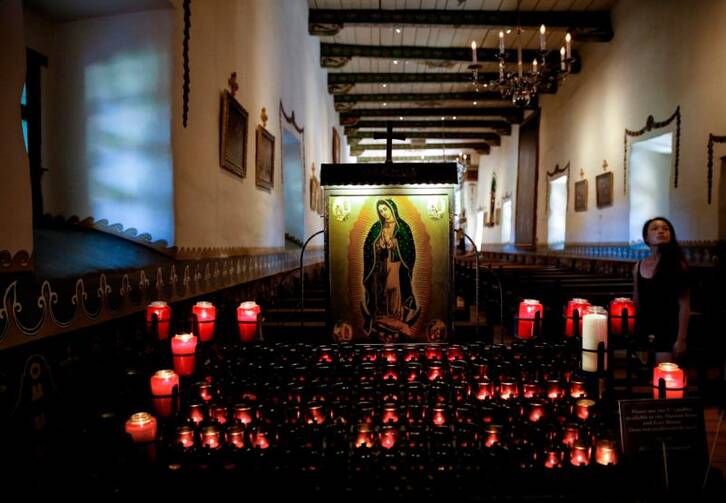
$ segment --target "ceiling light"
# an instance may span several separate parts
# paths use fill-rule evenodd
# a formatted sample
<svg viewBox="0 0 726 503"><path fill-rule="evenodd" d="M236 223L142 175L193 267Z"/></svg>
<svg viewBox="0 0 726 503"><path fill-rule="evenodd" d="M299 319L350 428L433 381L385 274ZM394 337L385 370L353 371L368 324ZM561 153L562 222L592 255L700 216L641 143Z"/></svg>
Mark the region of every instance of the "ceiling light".
<svg viewBox="0 0 726 503"><path fill-rule="evenodd" d="M400 115L399 120L403 120L403 117L401 116Z"/></svg>
<svg viewBox="0 0 726 503"><path fill-rule="evenodd" d="M441 120L443 121L445 119L442 115Z"/></svg>
<svg viewBox="0 0 726 503"><path fill-rule="evenodd" d="M396 28L395 31L398 35L399 34L401 33L401 29L400 28Z"/></svg>
<svg viewBox="0 0 726 503"><path fill-rule="evenodd" d="M456 120L456 116L453 116L452 119L455 120Z"/></svg>
<svg viewBox="0 0 726 503"><path fill-rule="evenodd" d="M473 101L473 105L477 105L479 103L477 101Z"/></svg>
<svg viewBox="0 0 726 503"><path fill-rule="evenodd" d="M506 30L506 34L511 34L511 30L512 32L511 28L507 28Z"/></svg>
<svg viewBox="0 0 726 503"><path fill-rule="evenodd" d="M385 102L384 101L383 106L387 106L387 103Z"/></svg>
<svg viewBox="0 0 726 503"><path fill-rule="evenodd" d="M398 60L393 60L393 64L397 65L398 64Z"/></svg>

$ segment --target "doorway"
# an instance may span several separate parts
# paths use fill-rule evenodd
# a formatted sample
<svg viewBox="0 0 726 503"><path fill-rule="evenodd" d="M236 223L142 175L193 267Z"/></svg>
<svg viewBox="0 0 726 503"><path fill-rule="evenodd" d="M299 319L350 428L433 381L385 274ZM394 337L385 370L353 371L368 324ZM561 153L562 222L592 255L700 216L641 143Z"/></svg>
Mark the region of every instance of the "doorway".
<svg viewBox="0 0 726 503"><path fill-rule="evenodd" d="M302 155L302 146L301 139L295 134L283 127L283 153L282 157L285 213L285 233L286 243L290 242L301 246L305 237L304 228L304 169Z"/></svg>
<svg viewBox="0 0 726 503"><path fill-rule="evenodd" d="M568 176L564 175L557 178L549 182L549 198L547 218L547 240L549 248L560 249L564 249L566 230L567 206L567 188Z"/></svg>
<svg viewBox="0 0 726 503"><path fill-rule="evenodd" d="M629 240L631 244L642 244L642 227L644 222L649 219L658 216L670 217L669 213L670 205L670 184L672 168L672 153L673 133L668 133L634 143L630 151L628 164L630 168L629 179Z"/></svg>

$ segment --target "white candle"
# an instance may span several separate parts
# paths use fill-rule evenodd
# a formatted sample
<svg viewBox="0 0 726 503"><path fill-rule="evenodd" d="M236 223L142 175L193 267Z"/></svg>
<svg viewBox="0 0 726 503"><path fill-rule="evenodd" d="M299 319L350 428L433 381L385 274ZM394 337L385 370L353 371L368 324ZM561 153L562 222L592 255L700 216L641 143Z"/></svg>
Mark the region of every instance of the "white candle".
<svg viewBox="0 0 726 503"><path fill-rule="evenodd" d="M560 48L561 66L561 70L564 71L566 70L565 61L565 48L564 46Z"/></svg>
<svg viewBox="0 0 726 503"><path fill-rule="evenodd" d="M473 40L471 44L472 54L472 60L474 65L478 64L477 63L477 59L476 42L474 41Z"/></svg>
<svg viewBox="0 0 726 503"><path fill-rule="evenodd" d="M505 32L501 31L499 33L499 53L503 55L505 51L504 48L504 33Z"/></svg>
<svg viewBox="0 0 726 503"><path fill-rule="evenodd" d="M565 38L566 44L566 55L567 59L571 59L571 37L570 33L567 33Z"/></svg>
<svg viewBox="0 0 726 503"><path fill-rule="evenodd" d="M538 63L536 59L537 58L533 59L532 68L532 70L534 74L537 74L538 70Z"/></svg>
<svg viewBox="0 0 726 503"><path fill-rule="evenodd" d="M597 353L583 350L592 350L597 351L599 342L603 342L607 351L608 320L607 313L605 309L599 306L592 306L586 310L583 318L582 341L582 368L584 371L593 372L597 371ZM604 370L607 369L607 352L604 361Z"/></svg>
<svg viewBox="0 0 726 503"><path fill-rule="evenodd" d="M546 49L545 34L545 26L546 25L542 24L539 29L540 35L540 50L543 51Z"/></svg>

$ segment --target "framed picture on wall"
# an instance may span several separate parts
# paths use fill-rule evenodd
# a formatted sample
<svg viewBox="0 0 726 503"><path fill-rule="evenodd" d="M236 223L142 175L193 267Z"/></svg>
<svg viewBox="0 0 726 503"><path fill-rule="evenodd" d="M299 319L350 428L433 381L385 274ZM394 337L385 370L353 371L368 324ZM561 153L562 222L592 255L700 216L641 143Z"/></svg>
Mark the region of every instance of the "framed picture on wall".
<svg viewBox="0 0 726 503"><path fill-rule="evenodd" d="M335 126L332 129L332 162L336 164L340 162L340 137Z"/></svg>
<svg viewBox="0 0 726 503"><path fill-rule="evenodd" d="M261 126L258 125L256 139L256 185L266 189L272 189L274 178L274 152L275 140L274 136Z"/></svg>
<svg viewBox="0 0 726 503"><path fill-rule="evenodd" d="M596 202L598 209L612 205L613 193L613 172L608 172L598 175L596 178Z"/></svg>
<svg viewBox="0 0 726 503"><path fill-rule="evenodd" d="M246 176L246 153L248 125L248 114L241 105L228 91L224 91L221 101L220 158L220 163L221 167L243 178Z"/></svg>
<svg viewBox="0 0 726 503"><path fill-rule="evenodd" d="M587 179L576 182L574 185L575 191L575 195L574 208L576 212L583 212L587 210L588 194L588 184Z"/></svg>

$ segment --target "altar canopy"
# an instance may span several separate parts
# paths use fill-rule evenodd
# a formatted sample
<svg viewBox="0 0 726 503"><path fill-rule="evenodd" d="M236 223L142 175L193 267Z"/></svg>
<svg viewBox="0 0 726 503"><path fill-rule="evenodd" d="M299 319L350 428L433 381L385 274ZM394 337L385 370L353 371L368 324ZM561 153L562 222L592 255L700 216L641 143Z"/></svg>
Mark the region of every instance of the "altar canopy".
<svg viewBox="0 0 726 503"><path fill-rule="evenodd" d="M373 343L443 341L451 338L453 326L453 199L457 176L456 163L385 163L381 164L322 164L321 183L324 188L325 208L325 241L330 290L328 319L332 337L337 341L369 342Z"/></svg>

